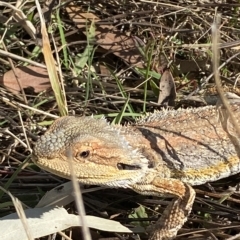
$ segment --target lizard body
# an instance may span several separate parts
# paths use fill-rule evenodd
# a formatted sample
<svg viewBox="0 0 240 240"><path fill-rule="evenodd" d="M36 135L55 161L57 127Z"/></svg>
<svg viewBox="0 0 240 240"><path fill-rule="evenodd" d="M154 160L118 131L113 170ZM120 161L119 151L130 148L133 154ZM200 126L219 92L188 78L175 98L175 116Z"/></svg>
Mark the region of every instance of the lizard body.
<svg viewBox="0 0 240 240"><path fill-rule="evenodd" d="M219 114L213 106L208 107L174 110L166 110L150 114L133 124L125 126L115 125L111 126L103 119L95 119L91 117L63 117L55 121L51 127L39 140L34 149L33 159L35 163L44 169L62 177L70 179L70 174L67 151L70 147L73 154L74 171L79 181L86 184L93 184L114 187L130 188L141 194L160 196L170 195L175 197L172 202L166 209L161 217L150 232L149 240L173 239L186 220L191 210L195 197L195 192L191 186L217 180L240 172L240 163L236 147L231 140L233 129L229 120L225 120L226 126L222 125ZM240 117L240 105L231 105L237 119Z"/></svg>

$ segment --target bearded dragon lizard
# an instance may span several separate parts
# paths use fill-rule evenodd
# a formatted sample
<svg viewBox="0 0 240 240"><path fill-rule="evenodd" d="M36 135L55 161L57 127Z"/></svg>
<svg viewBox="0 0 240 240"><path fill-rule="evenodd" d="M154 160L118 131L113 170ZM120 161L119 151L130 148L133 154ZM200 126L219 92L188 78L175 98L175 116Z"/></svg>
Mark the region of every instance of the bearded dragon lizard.
<svg viewBox="0 0 240 240"><path fill-rule="evenodd" d="M191 187L220 179L240 172L239 154L235 145L231 138L235 137L231 124L224 113L224 109L219 106L220 112L213 106L174 110L165 110L149 114L135 123L127 126L111 125L104 119L95 119L91 117L63 117L55 121L48 131L39 139L34 148L33 159L38 166L56 175L69 179L71 178L67 154L67 149L72 148L74 169L77 178L80 183L107 186L117 188L129 188L141 194L159 196L173 196L174 198L150 232L149 239L159 240L173 239L186 220L191 211L195 196L195 190ZM237 119L240 119L240 106L233 103L232 108Z"/></svg>

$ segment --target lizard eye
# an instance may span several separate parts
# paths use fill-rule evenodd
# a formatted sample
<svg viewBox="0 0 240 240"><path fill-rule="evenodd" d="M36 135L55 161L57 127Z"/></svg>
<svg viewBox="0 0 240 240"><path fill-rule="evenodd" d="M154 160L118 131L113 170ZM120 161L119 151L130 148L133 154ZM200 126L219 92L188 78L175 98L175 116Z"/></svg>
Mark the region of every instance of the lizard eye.
<svg viewBox="0 0 240 240"><path fill-rule="evenodd" d="M89 156L90 152L89 150L85 150L87 151L83 151L79 153L78 152L78 156L82 158L87 158Z"/></svg>

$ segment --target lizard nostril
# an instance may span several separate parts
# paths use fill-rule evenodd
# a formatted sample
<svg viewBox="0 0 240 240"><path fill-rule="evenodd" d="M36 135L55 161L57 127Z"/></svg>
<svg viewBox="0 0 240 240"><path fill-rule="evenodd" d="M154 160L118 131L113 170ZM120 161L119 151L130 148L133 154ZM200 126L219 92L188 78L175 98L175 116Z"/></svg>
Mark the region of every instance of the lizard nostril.
<svg viewBox="0 0 240 240"><path fill-rule="evenodd" d="M124 168L123 164L119 163L118 162L117 167L119 170L124 170Z"/></svg>
<svg viewBox="0 0 240 240"><path fill-rule="evenodd" d="M78 156L82 158L87 158L89 156L90 152L89 150L85 150L87 151L83 151L79 153L78 152Z"/></svg>
<svg viewBox="0 0 240 240"><path fill-rule="evenodd" d="M155 167L155 163L151 161L149 161L148 164L148 168L154 168Z"/></svg>

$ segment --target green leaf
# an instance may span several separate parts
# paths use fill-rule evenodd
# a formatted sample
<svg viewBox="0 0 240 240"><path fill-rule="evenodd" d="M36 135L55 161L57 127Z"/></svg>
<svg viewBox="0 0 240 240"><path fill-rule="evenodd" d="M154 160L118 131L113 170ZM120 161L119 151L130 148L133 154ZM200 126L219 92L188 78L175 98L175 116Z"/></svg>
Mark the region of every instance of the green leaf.
<svg viewBox="0 0 240 240"><path fill-rule="evenodd" d="M134 209L132 213L128 215L128 218L132 219L147 218L148 218L148 215L145 210L145 206L144 208L141 204L139 207ZM132 221L134 222L130 222L134 225L139 226L139 225L145 227L149 226L149 221Z"/></svg>

